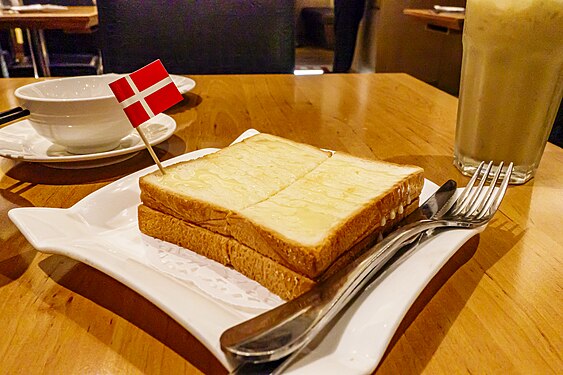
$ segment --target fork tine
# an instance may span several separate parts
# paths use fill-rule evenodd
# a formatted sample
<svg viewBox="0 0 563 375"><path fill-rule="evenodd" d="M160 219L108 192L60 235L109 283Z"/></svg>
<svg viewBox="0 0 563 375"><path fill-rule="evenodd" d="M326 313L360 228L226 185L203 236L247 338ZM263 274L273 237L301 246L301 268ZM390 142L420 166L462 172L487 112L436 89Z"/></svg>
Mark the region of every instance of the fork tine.
<svg viewBox="0 0 563 375"><path fill-rule="evenodd" d="M479 184L477 190L474 190L473 187L477 179L481 175L481 171L484 164L482 161L479 166L473 175L471 179L456 202L457 204L453 207L455 207L451 214L456 215L464 211L467 206L473 204L475 196L480 192L489 173L492 165L492 161L488 164L484 174L483 172L484 177Z"/></svg>
<svg viewBox="0 0 563 375"><path fill-rule="evenodd" d="M509 166L508 166L504 177L501 183L497 193L494 200L492 200L490 204L480 212L476 219L478 220L483 219L486 215L490 214L494 214L498 209L503 198L506 192L510 179L513 169L513 162L510 162Z"/></svg>
<svg viewBox="0 0 563 375"><path fill-rule="evenodd" d="M458 214L463 208L463 204L471 191L483 167L484 163L483 160L477 168L475 172L466 186L458 198L457 197L456 203L451 210L451 214Z"/></svg>
<svg viewBox="0 0 563 375"><path fill-rule="evenodd" d="M477 206L479 204L480 200L481 193L486 183L494 161L490 161L488 164L486 169L483 175L477 188L472 191L471 198L466 204L466 208L465 211L467 216L471 215L474 210Z"/></svg>
<svg viewBox="0 0 563 375"><path fill-rule="evenodd" d="M485 212L490 208L490 204L492 204L494 195L495 188L505 162L501 161L494 176L493 177L489 185L485 194L484 194L482 199L475 200L474 204L466 211L466 215L472 215L476 212L480 213Z"/></svg>

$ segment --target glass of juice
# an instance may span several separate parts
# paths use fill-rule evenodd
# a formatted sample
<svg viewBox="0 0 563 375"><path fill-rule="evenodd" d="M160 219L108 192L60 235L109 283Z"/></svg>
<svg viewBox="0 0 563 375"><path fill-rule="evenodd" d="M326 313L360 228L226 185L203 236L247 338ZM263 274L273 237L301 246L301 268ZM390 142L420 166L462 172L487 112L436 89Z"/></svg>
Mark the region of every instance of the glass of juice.
<svg viewBox="0 0 563 375"><path fill-rule="evenodd" d="M533 177L539 164L563 94L563 0L468 0L463 35L463 57L454 154L454 163L463 174L471 175L481 161L514 162L515 167L510 182L516 184L524 183Z"/></svg>

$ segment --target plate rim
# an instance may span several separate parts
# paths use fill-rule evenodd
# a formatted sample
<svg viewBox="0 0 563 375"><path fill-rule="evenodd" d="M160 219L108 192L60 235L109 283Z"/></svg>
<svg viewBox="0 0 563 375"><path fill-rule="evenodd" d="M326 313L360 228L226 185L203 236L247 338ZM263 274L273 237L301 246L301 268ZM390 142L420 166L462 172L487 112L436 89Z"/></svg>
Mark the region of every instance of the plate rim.
<svg viewBox="0 0 563 375"><path fill-rule="evenodd" d="M178 90L182 93L180 94L184 94L192 90L196 86L196 82L191 78L181 75L174 74L170 74L171 79L174 80L175 77L179 82L176 83Z"/></svg>

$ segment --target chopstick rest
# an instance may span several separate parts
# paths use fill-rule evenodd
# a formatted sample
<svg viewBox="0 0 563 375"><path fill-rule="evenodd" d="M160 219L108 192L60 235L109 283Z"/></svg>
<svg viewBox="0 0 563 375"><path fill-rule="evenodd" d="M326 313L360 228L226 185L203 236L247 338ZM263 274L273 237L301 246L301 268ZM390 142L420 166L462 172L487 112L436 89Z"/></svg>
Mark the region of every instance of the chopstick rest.
<svg viewBox="0 0 563 375"><path fill-rule="evenodd" d="M0 125L3 125L7 123L15 120L29 115L30 111L21 107L17 107L0 113Z"/></svg>

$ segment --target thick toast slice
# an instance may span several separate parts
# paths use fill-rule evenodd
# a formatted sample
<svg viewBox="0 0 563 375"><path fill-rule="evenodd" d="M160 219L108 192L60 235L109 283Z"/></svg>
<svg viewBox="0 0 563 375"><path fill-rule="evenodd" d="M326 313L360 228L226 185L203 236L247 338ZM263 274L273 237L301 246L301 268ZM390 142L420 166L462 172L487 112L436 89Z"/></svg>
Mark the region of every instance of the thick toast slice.
<svg viewBox="0 0 563 375"><path fill-rule="evenodd" d="M139 225L142 232L146 234L188 249L226 266L231 267L247 277L256 281L273 293L286 300L291 300L311 289L314 285L337 272L358 256L370 245L376 242L377 238L391 230L398 221L418 207L418 201L414 201L384 227L378 229L371 233L333 262L329 268L315 280L292 270L231 238L195 225L141 204L138 209Z"/></svg>
<svg viewBox="0 0 563 375"><path fill-rule="evenodd" d="M420 194L424 182L421 168L359 158L343 153L328 153L316 148L262 133L205 157L168 167L164 176L157 171L140 179L142 206L166 215L149 226L145 221L159 215L140 208L139 226L144 233L184 246L225 264L233 265L235 251L229 251L229 243L235 243L239 253L252 251L290 271L309 280L317 280L356 243L370 233L382 231L388 227L387 223L403 215ZM218 244L209 256L197 243L208 240ZM222 236L215 237L206 232L204 238L197 239L203 229ZM179 229L186 233L169 233ZM162 222L171 222L167 228Z"/></svg>
<svg viewBox="0 0 563 375"><path fill-rule="evenodd" d="M420 195L423 183L422 171L419 167L404 166L364 159L337 152L309 173L269 198L227 216L227 234L253 249L295 271L314 279L322 274L335 259L368 233L376 230L392 217L393 218Z"/></svg>

